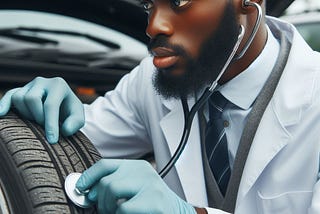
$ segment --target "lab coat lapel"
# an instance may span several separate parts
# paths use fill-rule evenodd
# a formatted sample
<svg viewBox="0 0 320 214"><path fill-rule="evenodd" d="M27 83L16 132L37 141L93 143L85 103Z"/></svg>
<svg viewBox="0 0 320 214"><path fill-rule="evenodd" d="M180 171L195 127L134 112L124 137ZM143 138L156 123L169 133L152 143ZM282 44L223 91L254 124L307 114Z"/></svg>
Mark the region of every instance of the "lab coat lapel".
<svg viewBox="0 0 320 214"><path fill-rule="evenodd" d="M308 97L303 98L303 91L298 102L294 97L298 94L292 91L295 89L289 90L285 90L285 88L291 88L287 84L292 84L292 81L285 81L284 83L280 83L277 88L273 97L268 105L259 125L248 155L239 188L237 206L238 206L255 183L265 168L288 143L290 138L289 132L287 128L298 124L301 119L302 104L307 102ZM286 70L290 70L294 68L287 68L284 72L284 77L286 74ZM298 80L293 79L293 82Z"/></svg>
<svg viewBox="0 0 320 214"><path fill-rule="evenodd" d="M184 118L182 106L180 103L182 101L176 100L162 100L163 104L168 108L170 112L164 117L161 119L160 124L161 127L167 141L169 149L171 156L173 155L179 143L182 133L184 125Z"/></svg>
<svg viewBox="0 0 320 214"><path fill-rule="evenodd" d="M237 206L241 205L241 202L257 180L265 168L290 141L290 135L288 130L288 126L292 128L300 122L302 113L303 106L311 102L312 96L310 92L313 85L313 79L309 76L305 76L300 73L304 68L293 67L294 63L289 63L292 61L301 60L301 53L305 53L309 51L302 38L297 33L294 38L291 34L289 38L293 38L293 45L290 52L288 62L284 70L279 83L273 97L270 102L263 116L258 128L250 149L242 176L238 193ZM304 84L303 90L299 87L294 87L298 83ZM282 22L277 22L278 26ZM313 62L305 62L305 64L311 63Z"/></svg>
<svg viewBox="0 0 320 214"><path fill-rule="evenodd" d="M179 159L175 165L185 196L188 202L199 205L205 206L207 202L206 195L205 182L203 176L202 157L201 153L200 134L198 123L198 118L196 115L193 121L190 135L185 149ZM176 150L179 144L182 134L184 126L184 118L182 105L180 100L176 101L163 101L163 104L171 111L159 122L167 142L171 157L172 157ZM190 99L188 102L189 107L194 105L194 99ZM197 179L193 179L196 174ZM205 204L197 204L201 202Z"/></svg>
<svg viewBox="0 0 320 214"><path fill-rule="evenodd" d="M285 128L279 121L279 119L274 111L273 107L269 105L266 110L260 123L253 141L247 159L241 180L238 193L237 206L249 191L265 168L280 151L287 145L289 137Z"/></svg>

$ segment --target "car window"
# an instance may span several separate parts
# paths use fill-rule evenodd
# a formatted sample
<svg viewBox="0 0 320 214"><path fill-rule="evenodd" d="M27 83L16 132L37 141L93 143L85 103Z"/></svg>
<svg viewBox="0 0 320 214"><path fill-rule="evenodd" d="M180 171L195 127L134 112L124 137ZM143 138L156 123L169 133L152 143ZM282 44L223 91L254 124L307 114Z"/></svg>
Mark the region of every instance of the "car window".
<svg viewBox="0 0 320 214"><path fill-rule="evenodd" d="M279 17L293 24L301 34L306 41L310 46L313 49L320 52L320 0L295 0L284 12L284 16Z"/></svg>
<svg viewBox="0 0 320 214"><path fill-rule="evenodd" d="M313 23L297 24L296 26L298 30L310 46L315 50L320 51L320 22L316 22L318 23Z"/></svg>

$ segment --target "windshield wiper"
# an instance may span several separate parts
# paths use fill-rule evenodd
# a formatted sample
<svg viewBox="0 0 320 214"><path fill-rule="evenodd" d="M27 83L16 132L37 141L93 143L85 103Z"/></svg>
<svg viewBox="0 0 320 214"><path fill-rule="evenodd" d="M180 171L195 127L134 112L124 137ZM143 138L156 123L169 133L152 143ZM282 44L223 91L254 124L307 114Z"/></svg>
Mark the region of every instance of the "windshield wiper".
<svg viewBox="0 0 320 214"><path fill-rule="evenodd" d="M103 52L76 53L70 53L62 52L57 49L53 49L33 48L28 48L24 49L20 49L11 51L6 51L0 54L0 59L11 59L22 60L30 62L35 62L50 63L58 65L76 66L101 69L106 68L131 69L138 64L138 61L130 57L126 56L111 56Z"/></svg>
<svg viewBox="0 0 320 214"><path fill-rule="evenodd" d="M16 39L28 42L39 44L52 44L57 45L58 43L58 41L53 40L37 36L22 34L18 30L12 29L1 29L0 32L0 36Z"/></svg>
<svg viewBox="0 0 320 214"><path fill-rule="evenodd" d="M17 27L16 28L12 28L0 29L0 36L4 36L23 40L42 44L49 43L58 44L58 42L56 41L37 36L21 34L24 32L43 33L49 33L59 35L66 35L79 37L83 37L90 40L112 49L120 49L120 45L117 44L113 42L96 37L89 34L71 31L61 30L55 30L39 28Z"/></svg>

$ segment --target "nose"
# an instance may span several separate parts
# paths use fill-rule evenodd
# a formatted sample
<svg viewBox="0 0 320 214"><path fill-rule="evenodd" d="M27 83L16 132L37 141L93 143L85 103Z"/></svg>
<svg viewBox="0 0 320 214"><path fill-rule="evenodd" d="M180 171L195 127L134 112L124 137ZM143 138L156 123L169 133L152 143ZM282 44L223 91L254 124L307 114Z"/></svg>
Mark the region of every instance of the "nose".
<svg viewBox="0 0 320 214"><path fill-rule="evenodd" d="M173 28L174 30L173 24L170 17L172 16L168 10L168 9L161 8L157 7L158 8L154 8L152 12L149 15L148 21L148 25L146 29L146 35L147 33L148 37L153 38L158 35L162 34L168 36L172 35L173 33Z"/></svg>

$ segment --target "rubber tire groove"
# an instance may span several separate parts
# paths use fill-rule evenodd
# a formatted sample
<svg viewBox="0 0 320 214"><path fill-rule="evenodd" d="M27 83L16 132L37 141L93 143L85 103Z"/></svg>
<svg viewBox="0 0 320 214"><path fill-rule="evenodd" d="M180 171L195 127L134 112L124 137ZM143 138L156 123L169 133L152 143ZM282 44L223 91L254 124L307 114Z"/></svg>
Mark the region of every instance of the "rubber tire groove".
<svg viewBox="0 0 320 214"><path fill-rule="evenodd" d="M5 153L13 161L8 161L4 167L10 169L10 175L6 175L0 169L0 179L7 182L11 182L8 177L16 176L15 181L19 181L18 184L13 183L9 185L3 184L4 191L9 193L7 195L9 203L15 200L10 200L10 197L14 197L29 198L33 203L27 204L25 206L32 209L32 213L26 210L22 213L30 214L55 213L96 213L96 209L82 209L75 206L67 197L64 190L64 181L66 176L73 171L81 172L90 166L101 158L99 154L91 143L83 134L79 132L70 137L60 137L58 144L50 145L45 138L43 128L34 122L22 119L15 113L12 110L7 116L0 118L0 142L6 151L0 151L0 155ZM10 193L16 184L22 189L27 190L21 195L11 195ZM17 204L11 204L12 210L17 210ZM11 189L6 190L6 186L10 186ZM22 202L27 200L20 200Z"/></svg>

